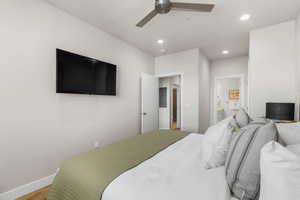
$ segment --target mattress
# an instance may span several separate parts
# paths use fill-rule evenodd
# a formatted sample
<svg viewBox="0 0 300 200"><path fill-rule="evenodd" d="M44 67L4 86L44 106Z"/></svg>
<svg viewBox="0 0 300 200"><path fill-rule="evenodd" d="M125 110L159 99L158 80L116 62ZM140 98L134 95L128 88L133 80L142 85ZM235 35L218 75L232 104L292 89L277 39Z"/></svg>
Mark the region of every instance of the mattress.
<svg viewBox="0 0 300 200"><path fill-rule="evenodd" d="M143 135L135 136L119 142L81 154L65 162L60 171L56 177L49 193L48 200L133 200L164 200L168 199L177 200L187 199L192 200L236 200L231 198L230 193L225 178L225 172L224 167L210 170L205 170L201 161L201 145L203 136L198 134L188 134L184 132L162 131L158 131Z"/></svg>
<svg viewBox="0 0 300 200"><path fill-rule="evenodd" d="M203 136L198 134L190 134L190 135L179 141L153 157L134 168L125 172L113 181L106 189L103 194L102 200L154 200L167 200L165 199L180 200L184 199L193 200L197 200L201 199L206 200L231 200L230 191L227 184L225 176L225 171L224 167L208 170L205 169L202 161L201 146L203 140Z"/></svg>
<svg viewBox="0 0 300 200"><path fill-rule="evenodd" d="M103 191L113 180L123 173L133 168L139 164L152 157L166 148L187 136L187 132L175 131L155 131L145 134L131 137L121 141L99 148L94 149L88 152L82 153L69 160L65 161L55 179L48 195L48 200L100 200Z"/></svg>

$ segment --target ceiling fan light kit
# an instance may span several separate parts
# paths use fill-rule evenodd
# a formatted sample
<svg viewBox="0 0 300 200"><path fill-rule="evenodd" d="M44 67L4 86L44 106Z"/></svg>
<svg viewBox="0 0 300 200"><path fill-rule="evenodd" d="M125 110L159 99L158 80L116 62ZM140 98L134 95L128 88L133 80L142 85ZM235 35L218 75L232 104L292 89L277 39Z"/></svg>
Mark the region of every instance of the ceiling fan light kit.
<svg viewBox="0 0 300 200"><path fill-rule="evenodd" d="M186 3L182 3L172 2L169 0L155 0L155 9L152 11L145 17L135 26L140 27L142 27L150 21L158 14L166 14L170 12L172 10L183 10L201 12L210 12L213 10L214 6L214 4L206 4Z"/></svg>

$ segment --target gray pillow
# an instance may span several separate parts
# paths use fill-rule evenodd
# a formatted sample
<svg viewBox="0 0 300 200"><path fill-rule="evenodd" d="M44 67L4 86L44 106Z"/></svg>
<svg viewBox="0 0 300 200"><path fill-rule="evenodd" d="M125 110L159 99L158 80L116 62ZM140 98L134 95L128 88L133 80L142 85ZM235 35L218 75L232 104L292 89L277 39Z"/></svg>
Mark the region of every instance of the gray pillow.
<svg viewBox="0 0 300 200"><path fill-rule="evenodd" d="M248 125L252 120L246 111L242 108L241 107L237 113L236 113L234 117L240 127L241 128Z"/></svg>
<svg viewBox="0 0 300 200"><path fill-rule="evenodd" d="M267 124L271 122L272 121L264 118L255 118L257 119L253 119L248 125L261 125L262 126Z"/></svg>
<svg viewBox="0 0 300 200"><path fill-rule="evenodd" d="M278 132L276 127L274 123L270 123L266 125L257 125L253 124L239 130L236 134L230 145L225 167L226 171L226 178L231 191L235 197L245 200L255 200L259 198L260 182L260 152L263 146L269 142L273 140L278 141Z"/></svg>

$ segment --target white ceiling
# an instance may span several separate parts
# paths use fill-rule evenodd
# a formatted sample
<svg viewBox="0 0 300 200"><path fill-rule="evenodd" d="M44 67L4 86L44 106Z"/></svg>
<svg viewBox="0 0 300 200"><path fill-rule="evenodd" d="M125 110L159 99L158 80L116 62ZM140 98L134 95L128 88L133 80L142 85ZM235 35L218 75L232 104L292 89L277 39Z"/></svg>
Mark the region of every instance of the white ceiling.
<svg viewBox="0 0 300 200"><path fill-rule="evenodd" d="M155 56L163 55L159 50L163 47L155 42L159 39L165 40L164 48L166 48L168 53L176 52L193 48L199 48L212 60L221 58L248 54L249 40L249 30L290 20L295 18L300 8L300 0L177 0L177 2L206 3L216 3L216 6L212 13L203 13L180 11L172 11L166 15L159 15L143 28L138 28L134 25L154 8L154 0L47 0L52 4L98 27L103 30L116 36ZM244 22L239 21L240 16L246 12L252 15L251 20ZM225 49L229 50L230 54L225 56L220 52Z"/></svg>

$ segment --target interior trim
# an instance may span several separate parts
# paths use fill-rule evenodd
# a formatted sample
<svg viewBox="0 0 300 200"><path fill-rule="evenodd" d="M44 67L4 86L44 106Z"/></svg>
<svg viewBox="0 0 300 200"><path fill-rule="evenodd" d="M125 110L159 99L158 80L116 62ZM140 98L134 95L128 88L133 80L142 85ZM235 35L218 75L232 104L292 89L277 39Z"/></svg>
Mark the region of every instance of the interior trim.
<svg viewBox="0 0 300 200"><path fill-rule="evenodd" d="M54 174L32 182L18 187L11 190L7 192L1 193L0 194L0 200L14 200L20 197L24 196L33 192L49 185L52 184L54 178L56 174L56 173Z"/></svg>

